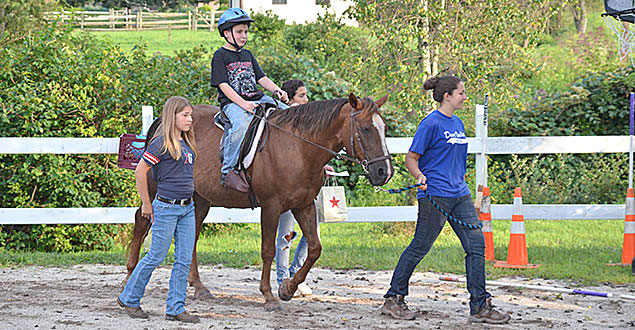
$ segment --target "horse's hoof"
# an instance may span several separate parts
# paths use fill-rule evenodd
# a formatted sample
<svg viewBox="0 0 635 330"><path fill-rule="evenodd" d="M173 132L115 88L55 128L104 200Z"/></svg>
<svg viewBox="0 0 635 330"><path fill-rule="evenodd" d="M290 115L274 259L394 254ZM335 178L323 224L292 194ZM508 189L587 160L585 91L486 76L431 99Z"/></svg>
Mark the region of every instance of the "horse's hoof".
<svg viewBox="0 0 635 330"><path fill-rule="evenodd" d="M200 289L195 289L194 298L198 300L210 300L215 298L207 288L202 288Z"/></svg>
<svg viewBox="0 0 635 330"><path fill-rule="evenodd" d="M280 303L276 300L277 301L266 301L264 305L265 311L270 312L279 312L283 311L283 309Z"/></svg>
<svg viewBox="0 0 635 330"><path fill-rule="evenodd" d="M278 295L280 299L284 301L288 301L292 299L295 292L290 292L289 288L288 290L288 285L289 279L284 279L281 283L278 288Z"/></svg>

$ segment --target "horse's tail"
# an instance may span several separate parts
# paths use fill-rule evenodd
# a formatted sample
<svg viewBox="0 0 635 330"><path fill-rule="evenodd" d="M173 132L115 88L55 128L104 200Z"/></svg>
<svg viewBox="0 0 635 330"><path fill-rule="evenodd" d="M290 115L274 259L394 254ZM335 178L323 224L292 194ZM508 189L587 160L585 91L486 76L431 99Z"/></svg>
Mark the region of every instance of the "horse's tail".
<svg viewBox="0 0 635 330"><path fill-rule="evenodd" d="M147 132L146 137L146 142L144 147L144 151L146 150L150 142L155 135L158 128L162 120L160 116L154 120ZM133 231L133 235L130 235L129 239L126 245L126 254L129 255L130 253L130 249L132 242L134 238L134 229ZM151 226L148 226L142 238L144 240L149 231ZM152 182L148 182L149 187L148 188L149 193L152 189L151 188ZM135 214L135 219L136 217L136 213L139 212L140 206L139 207ZM136 223L136 218L134 222Z"/></svg>

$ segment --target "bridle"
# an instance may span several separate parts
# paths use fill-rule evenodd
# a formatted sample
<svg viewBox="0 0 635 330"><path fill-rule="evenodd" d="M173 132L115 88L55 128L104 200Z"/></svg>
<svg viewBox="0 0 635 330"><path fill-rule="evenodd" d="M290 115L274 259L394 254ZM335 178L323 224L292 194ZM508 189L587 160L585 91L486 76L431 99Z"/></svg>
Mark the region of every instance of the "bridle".
<svg viewBox="0 0 635 330"><path fill-rule="evenodd" d="M366 174L369 174L368 167L370 164L390 159L390 155L388 154L373 158L369 157L358 130L356 123L355 117L359 114L363 112L363 109L355 111L355 109L351 110L350 123L350 137L351 153L352 160L360 164ZM364 159L360 161L354 156L356 155L355 148L355 139L360 147Z"/></svg>

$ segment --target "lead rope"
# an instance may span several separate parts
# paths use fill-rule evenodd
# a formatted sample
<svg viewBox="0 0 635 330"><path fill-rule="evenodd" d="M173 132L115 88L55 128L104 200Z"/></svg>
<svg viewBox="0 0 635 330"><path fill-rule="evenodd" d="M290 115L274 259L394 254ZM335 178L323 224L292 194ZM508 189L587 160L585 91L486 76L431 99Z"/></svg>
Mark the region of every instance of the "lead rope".
<svg viewBox="0 0 635 330"><path fill-rule="evenodd" d="M451 221L456 223L469 229L480 229L483 225L479 222L477 225L465 223L465 222L455 218L455 217L445 210L435 202L429 194L427 190L424 190L425 197L430 201L432 205ZM396 189L386 189L376 186L374 187L376 191L380 191L387 192L391 194L399 193L424 185L420 183Z"/></svg>

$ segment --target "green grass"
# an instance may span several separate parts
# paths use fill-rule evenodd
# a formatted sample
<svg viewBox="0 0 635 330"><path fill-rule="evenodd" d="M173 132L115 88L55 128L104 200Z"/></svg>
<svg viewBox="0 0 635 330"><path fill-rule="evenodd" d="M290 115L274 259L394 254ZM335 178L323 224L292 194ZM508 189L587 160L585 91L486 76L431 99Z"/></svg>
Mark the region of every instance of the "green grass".
<svg viewBox="0 0 635 330"><path fill-rule="evenodd" d="M568 220L557 221L549 220L526 220L527 244L530 263L542 264L540 268L519 270L494 268L489 262L486 269L489 279L512 276L569 280L586 285L602 282L621 283L635 283L635 278L630 275L630 268L609 266L605 264L620 261L623 235L623 220L606 220L590 221ZM395 266L399 257L412 238L413 223L391 224L386 223L370 224L344 224L321 224L323 252L316 266L335 269L392 270ZM199 262L203 264L221 264L231 267L260 266L260 225L250 224L241 229L211 237L202 237L198 244ZM90 252L68 254L15 252L0 252L0 266L17 266L34 264L52 266L65 266L82 263L126 264L123 249L118 251ZM416 271L429 271L458 274L464 274L464 255L458 239L447 224L432 249L419 265ZM510 221L493 221L496 260L506 259ZM171 254L165 263L174 262Z"/></svg>
<svg viewBox="0 0 635 330"><path fill-rule="evenodd" d="M99 39L109 39L115 44L119 45L124 51L130 51L133 47L143 45L147 42L147 54L154 54L158 52L164 55L175 55L177 50L183 50L190 49L196 46L202 46L208 49L215 50L223 45L224 41L215 30L211 32L207 31L172 30L170 39L168 30L151 30L147 31L127 31L105 32L91 32L89 33Z"/></svg>

